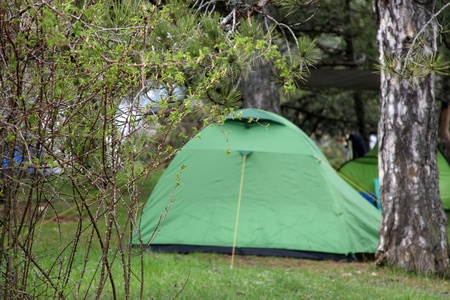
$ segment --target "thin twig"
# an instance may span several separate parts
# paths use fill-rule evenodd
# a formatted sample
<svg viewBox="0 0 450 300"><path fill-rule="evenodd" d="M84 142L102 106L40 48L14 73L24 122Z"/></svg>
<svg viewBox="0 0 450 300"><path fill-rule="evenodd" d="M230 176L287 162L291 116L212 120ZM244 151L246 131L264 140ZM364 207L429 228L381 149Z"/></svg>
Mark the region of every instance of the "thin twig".
<svg viewBox="0 0 450 300"><path fill-rule="evenodd" d="M431 23L434 19L442 13L446 8L450 6L450 2L446 4L437 12L438 13L433 14L429 20L427 22L416 35L413 40L411 45L414 45L417 41L418 38ZM408 51L404 61L403 67L405 70L407 62L412 53L413 49L413 47L411 46Z"/></svg>

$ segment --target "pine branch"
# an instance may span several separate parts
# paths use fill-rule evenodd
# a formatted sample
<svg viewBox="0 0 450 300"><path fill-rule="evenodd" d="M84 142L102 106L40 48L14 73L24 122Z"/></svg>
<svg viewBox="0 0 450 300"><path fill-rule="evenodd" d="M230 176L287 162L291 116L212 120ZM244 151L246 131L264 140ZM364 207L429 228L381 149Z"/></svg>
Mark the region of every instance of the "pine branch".
<svg viewBox="0 0 450 300"><path fill-rule="evenodd" d="M439 16L446 8L450 6L450 2L446 4L435 14L433 15L432 16L416 35L413 40L412 45L414 45L417 41L418 38L437 16ZM406 66L407 62L412 54L413 48L411 45L410 49L409 49L404 61L403 68L406 69Z"/></svg>

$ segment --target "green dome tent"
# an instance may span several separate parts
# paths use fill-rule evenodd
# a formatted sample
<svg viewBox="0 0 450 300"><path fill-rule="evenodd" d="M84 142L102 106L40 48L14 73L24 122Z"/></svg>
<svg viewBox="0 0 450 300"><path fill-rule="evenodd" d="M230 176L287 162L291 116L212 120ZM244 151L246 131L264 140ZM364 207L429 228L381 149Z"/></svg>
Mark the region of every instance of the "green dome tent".
<svg viewBox="0 0 450 300"><path fill-rule="evenodd" d="M375 181L378 177L378 147L377 145L362 157L355 158L346 162L341 166L339 170L339 174L356 190L362 194L368 201L378 207L379 207L379 203L376 197L375 189Z"/></svg>
<svg viewBox="0 0 450 300"><path fill-rule="evenodd" d="M210 126L201 131L198 138L191 139L177 154L157 184L144 210L139 226L139 234L144 245L148 243L173 195L174 200L160 230L151 245L152 251L190 252L205 251L232 254L234 245L236 254L274 255L321 259L347 259L356 253L375 253L379 242L378 229L381 218L380 212L353 189L331 168L327 160L312 140L296 126L284 118L262 110L247 109L241 111L241 118L228 117L222 126ZM183 164L187 167L181 175L181 185L175 189L177 177ZM134 245L139 245L139 237L135 233L130 241ZM258 122L249 122L248 118L259 119Z"/></svg>
<svg viewBox="0 0 450 300"><path fill-rule="evenodd" d="M350 160L341 166L339 172L344 179L349 182L352 186L369 200L374 199L376 202L376 185L375 180L378 179L378 147L377 145L363 157L357 158ZM440 151L438 151L439 184L440 192L444 207L444 209L449 210L450 208L450 166Z"/></svg>

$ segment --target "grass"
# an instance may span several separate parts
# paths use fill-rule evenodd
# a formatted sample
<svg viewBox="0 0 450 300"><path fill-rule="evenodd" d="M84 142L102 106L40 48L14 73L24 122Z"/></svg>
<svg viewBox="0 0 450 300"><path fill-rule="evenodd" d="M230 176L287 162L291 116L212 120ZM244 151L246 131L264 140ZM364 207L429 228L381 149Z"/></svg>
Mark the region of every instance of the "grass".
<svg viewBox="0 0 450 300"><path fill-rule="evenodd" d="M253 299L450 299L450 283L444 280L427 276L419 276L401 271L389 269L379 269L371 263L342 263L326 261L312 261L289 258L245 256L236 257L234 268L230 268L230 255L196 253L187 255L169 254L154 254L145 255L145 281L143 293L143 299L171 299L178 295L178 299L236 299L240 298ZM140 292L140 284L135 280L132 285L132 292L131 299L138 299ZM120 282L120 276L116 282L119 300L124 297ZM111 298L110 289L106 288L105 299Z"/></svg>
<svg viewBox="0 0 450 300"><path fill-rule="evenodd" d="M450 281L426 275L418 275L399 270L386 268L377 268L373 262L351 263L342 263L330 261L316 261L277 257L235 256L234 267L230 268L231 259L230 255L199 253L184 255L165 253L145 253L144 258L144 288L142 292L144 299L214 299L387 299L450 299ZM88 294L87 299L94 299L99 272L97 268L101 258L101 250L97 245L92 249L84 276L81 275L87 236L83 236L78 250L74 269L70 276L72 284L68 285L66 293L69 299L75 298L75 283L82 282L80 295ZM41 242L38 251L45 255L40 262L49 267L55 260L55 255L58 251L60 238L63 245L71 240L77 224L77 219L65 218L59 227L55 219L44 225L40 234ZM117 260L112 269L115 279L117 299L125 298L122 277L122 263ZM131 282L131 299L139 299L141 291L141 283L134 277ZM140 201L145 204L156 180L150 180L144 187ZM134 254L132 262L134 272L139 273L140 257ZM112 299L111 286L108 282L101 299ZM126 213L120 204L118 208L118 220L124 220ZM85 292L90 284L92 289ZM105 233L105 227L101 227L101 231ZM117 243L115 236L111 242ZM448 228L450 234L450 221Z"/></svg>

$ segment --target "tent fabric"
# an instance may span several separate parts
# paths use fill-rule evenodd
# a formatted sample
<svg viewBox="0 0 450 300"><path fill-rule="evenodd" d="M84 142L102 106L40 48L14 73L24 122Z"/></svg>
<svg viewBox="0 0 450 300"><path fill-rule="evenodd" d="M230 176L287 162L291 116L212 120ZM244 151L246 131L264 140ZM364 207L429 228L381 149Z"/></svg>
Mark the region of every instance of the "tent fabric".
<svg viewBox="0 0 450 300"><path fill-rule="evenodd" d="M2 166L4 169L12 168L15 172L22 171L22 170L28 173L32 173L36 170L34 168L24 168L24 163L29 163L28 155L23 155L21 150L19 150L19 146L17 146L14 152L13 159L11 159L7 148L4 153ZM34 158L35 157L42 157L42 153L39 155L32 145L29 146L30 151L29 155ZM47 168L43 167L37 169L38 173L39 172L45 173Z"/></svg>
<svg viewBox="0 0 450 300"><path fill-rule="evenodd" d="M198 137L191 140L179 151L160 179L146 205L139 226L139 233L144 244L148 243L173 195L174 201L161 228L151 246L153 250L187 252L185 249L231 253L234 237L242 172L241 203L237 230L236 253L271 255L323 258L335 256L343 257L356 253L375 253L379 242L378 227L381 220L381 213L366 201L342 179L336 174L323 154L311 139L296 126L281 116L257 109L241 110L240 117L228 118L221 127L216 125L205 128ZM176 179L183 165L186 169L180 174L181 184L176 189ZM141 243L135 233L130 242L135 245ZM247 122L248 117L259 118L258 122ZM243 169L244 153L250 154L246 157Z"/></svg>
<svg viewBox="0 0 450 300"><path fill-rule="evenodd" d="M450 210L450 166L449 164L441 152L439 150L438 155L438 159L439 179L439 183L440 195L443 202L444 209L446 210Z"/></svg>
<svg viewBox="0 0 450 300"><path fill-rule="evenodd" d="M342 177L354 187L358 192L376 194L375 184L374 179L378 178L378 147L377 145L363 157L357 158L349 161L342 165L339 171ZM450 166L440 151L438 151L439 184L440 194L445 210L450 210Z"/></svg>
<svg viewBox="0 0 450 300"><path fill-rule="evenodd" d="M359 192L367 194L375 195L375 184L374 179L378 177L378 146L376 145L373 149L368 152L365 156L357 158L350 160L343 164L339 170L339 174L353 187Z"/></svg>

